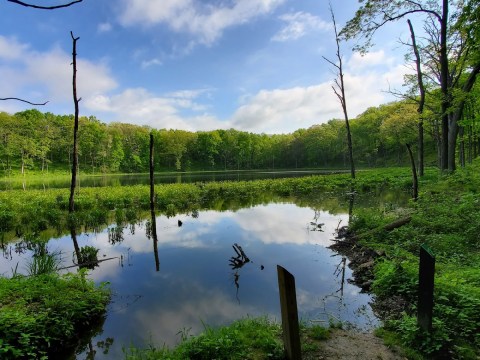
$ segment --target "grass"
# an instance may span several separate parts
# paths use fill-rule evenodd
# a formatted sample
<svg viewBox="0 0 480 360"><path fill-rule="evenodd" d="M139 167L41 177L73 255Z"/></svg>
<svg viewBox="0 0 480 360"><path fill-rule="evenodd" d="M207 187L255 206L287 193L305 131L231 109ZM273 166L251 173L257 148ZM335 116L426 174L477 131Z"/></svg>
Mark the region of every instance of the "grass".
<svg viewBox="0 0 480 360"><path fill-rule="evenodd" d="M141 212L149 209L149 187L144 185L98 188L80 188L75 197L75 215L67 216L69 189L28 190L10 190L0 192L0 237L9 232L21 236L27 233L39 234L49 228L54 228L63 231L73 226L93 229L108 222L112 217L124 214L131 222L139 218ZM325 176L310 176L302 178L276 179L249 181L232 181L191 184L173 184L157 185L155 198L157 212L172 216L180 212L186 213L196 211L200 209L231 210L290 197L303 198L321 198L333 191L349 191L353 183L347 174L338 174ZM355 181L355 186L358 191L368 191L382 187L391 187L399 189L408 189L411 185L409 170L400 168L359 172L358 177ZM434 176L435 169L428 172Z"/></svg>
<svg viewBox="0 0 480 360"><path fill-rule="evenodd" d="M101 321L106 309L106 305L109 300L109 292L104 286L96 287L91 280L86 279L84 271L79 273L60 276L54 273L45 273L35 276L15 276L9 279L0 276L0 359L48 359L49 354L60 353L77 344L79 332L86 331L97 322Z"/></svg>
<svg viewBox="0 0 480 360"><path fill-rule="evenodd" d="M129 360L154 360L158 359L169 360L209 360L213 359L222 360L267 360L284 359L284 352L281 325L264 317L257 318L246 318L238 320L227 326L216 328L205 326L204 332L197 336L189 336L188 332L182 332L182 341L174 348L163 347L159 348L151 345L143 349L132 346L124 350L125 358ZM331 328L325 328L321 326L307 326L301 322L300 331L302 354L318 354L321 349L321 342L330 338Z"/></svg>
<svg viewBox="0 0 480 360"><path fill-rule="evenodd" d="M421 189L419 200L410 204L411 222L391 232L378 232L362 239L363 245L386 252L386 256L376 262L373 290L379 299L400 296L407 302L406 311L393 317L386 322L385 334L393 333L403 345L418 350L424 357L460 359L477 359L480 355L480 176L480 162L459 171L454 174L442 177L439 181L426 181ZM436 257L435 294L435 305L433 311L433 333L425 334L418 328L416 320L416 304L417 300L419 249L422 244L427 244L433 251ZM356 211L351 226L358 234L390 222L399 215L392 212L379 212L372 209L367 211Z"/></svg>
<svg viewBox="0 0 480 360"><path fill-rule="evenodd" d="M280 339L281 334L279 325L272 322L265 318L247 318L234 322L229 326L217 328L206 327L203 333L195 337L191 337L185 334L181 343L173 349L165 347L159 349L152 346L146 349L140 349L133 347L124 350L126 359L131 360L143 359L148 360L158 359L173 360L183 360L187 359L196 360L209 360L213 359L222 360L240 360L283 359L283 346Z"/></svg>

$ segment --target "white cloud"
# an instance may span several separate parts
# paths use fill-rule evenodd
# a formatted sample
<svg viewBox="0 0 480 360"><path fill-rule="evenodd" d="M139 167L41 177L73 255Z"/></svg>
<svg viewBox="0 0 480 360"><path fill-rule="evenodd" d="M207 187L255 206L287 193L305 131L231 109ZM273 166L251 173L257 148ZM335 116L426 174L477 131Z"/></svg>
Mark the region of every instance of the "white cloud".
<svg viewBox="0 0 480 360"><path fill-rule="evenodd" d="M286 89L262 90L250 99L247 104L240 106L233 116L233 127L240 130L273 133L281 133L290 132L302 127L308 127L313 123L320 122L321 118L329 119L337 113L337 105L328 83L321 84L307 87L297 87Z"/></svg>
<svg viewBox="0 0 480 360"><path fill-rule="evenodd" d="M129 88L118 94L109 96L110 95L100 94L85 99L85 105L90 111L114 114L115 120L142 125L148 125L155 128L180 129L191 131L216 129L225 127L222 123L212 116L206 113L188 117L182 116L180 112L182 109L197 112L205 110L205 106L193 100L206 90L196 90L180 91L162 96L158 96L149 92L143 88Z"/></svg>
<svg viewBox="0 0 480 360"><path fill-rule="evenodd" d="M320 18L309 13L301 12L285 14L278 18L286 23L285 27L280 30L277 34L273 36L272 41L283 41L294 40L305 36L308 32L313 31L326 30L330 30L332 27L331 23L325 21Z"/></svg>
<svg viewBox="0 0 480 360"><path fill-rule="evenodd" d="M154 59L146 60L142 61L141 65L142 69L145 69L152 66L157 66L162 65L162 61L161 60L157 58L152 58Z"/></svg>
<svg viewBox="0 0 480 360"><path fill-rule="evenodd" d="M331 80L314 85L304 87L300 86L282 89L262 90L255 94L248 97L244 97L242 105L238 108L232 117L232 126L237 129L247 131L273 133L287 133L316 124L324 123L333 118L344 118L339 101L331 88L336 75L332 73ZM385 102L393 100L393 97L386 92L390 88L399 88L403 83L403 76L408 70L405 66L400 65L382 51L378 51L364 57L354 54L346 62L344 79L346 88L347 105L350 118L357 116L371 106L377 106Z"/></svg>
<svg viewBox="0 0 480 360"><path fill-rule="evenodd" d="M22 44L13 39L0 36L0 73L2 77L2 85L0 85L0 91L11 96L36 96L44 101L48 100L52 103L65 101L72 98L72 76L71 55L57 47L45 52L32 51L28 44ZM109 68L102 64L97 64L81 58L77 58L78 90L79 97L87 97L111 90L117 86L116 82L110 74ZM10 52L8 57L4 52ZM28 99L34 101L37 99Z"/></svg>
<svg viewBox="0 0 480 360"><path fill-rule="evenodd" d="M346 68L348 71L357 72L363 70L367 68L371 68L374 66L382 66L389 67L393 66L395 62L395 58L387 56L383 50L376 51L370 52L363 55L357 52L354 52L346 64Z"/></svg>
<svg viewBox="0 0 480 360"><path fill-rule="evenodd" d="M223 3L215 5L211 4L204 4L198 0L123 0L123 8L119 20L125 26L140 24L144 26L150 26L158 24L167 24L173 31L193 34L199 38L200 42L209 45L221 36L224 30L230 27L245 23L256 17L269 13L286 0L236 0L230 5Z"/></svg>
<svg viewBox="0 0 480 360"><path fill-rule="evenodd" d="M21 59L24 53L28 51L29 45L19 43L15 38L5 37L0 35L0 59L11 60L16 60Z"/></svg>
<svg viewBox="0 0 480 360"><path fill-rule="evenodd" d="M97 28L97 31L100 33L108 32L112 30L112 24L107 22L108 23L100 23Z"/></svg>

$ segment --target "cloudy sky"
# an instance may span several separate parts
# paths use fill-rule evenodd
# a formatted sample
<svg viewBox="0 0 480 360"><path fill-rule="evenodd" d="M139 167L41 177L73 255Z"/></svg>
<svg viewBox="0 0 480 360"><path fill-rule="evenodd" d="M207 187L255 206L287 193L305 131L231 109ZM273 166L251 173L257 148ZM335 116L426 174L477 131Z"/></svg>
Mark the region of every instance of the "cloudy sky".
<svg viewBox="0 0 480 360"><path fill-rule="evenodd" d="M34 102L50 101L46 106L37 107L40 111L61 114L73 114L72 88L72 42L70 31L77 37L78 89L81 116L93 115L105 122L117 121L162 128L182 129L192 131L231 128L258 133L288 133L342 116L340 105L331 88L336 72L321 56L335 60L335 43L328 1L320 0L87 0L68 8L50 11L27 8L2 0L0 6L0 97L19 97ZM385 91L391 88L400 89L406 71L403 55L406 49L400 45L399 39L408 40L408 28L404 21L381 30L375 39L376 46L364 57L350 51L354 43L342 43L349 114L352 118L366 109L393 100ZM359 4L357 0L333 0L332 4L339 29L352 17ZM0 101L0 111L14 113L33 107L17 101ZM56 5L63 1L30 1L37 4Z"/></svg>

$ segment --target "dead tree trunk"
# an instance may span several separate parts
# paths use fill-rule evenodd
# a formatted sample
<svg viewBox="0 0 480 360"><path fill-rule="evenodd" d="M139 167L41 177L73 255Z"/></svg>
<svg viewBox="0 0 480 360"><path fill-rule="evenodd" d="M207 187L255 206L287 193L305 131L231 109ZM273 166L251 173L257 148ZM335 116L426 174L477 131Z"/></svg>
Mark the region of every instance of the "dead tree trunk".
<svg viewBox="0 0 480 360"><path fill-rule="evenodd" d="M323 57L326 61L336 68L338 72L338 76L335 80L335 86L332 86L333 91L338 98L341 104L344 116L346 126L347 134L347 141L350 164L351 178L355 180L355 169L353 155L353 150L351 134L346 100L344 80L343 65L342 57L340 51L340 40L338 35L334 13L332 8L330 5L330 10L333 23L334 27L335 37L337 48L336 55L338 63L333 62L325 57Z"/></svg>
<svg viewBox="0 0 480 360"><path fill-rule="evenodd" d="M77 177L78 159L78 143L77 138L78 134L79 112L79 101L82 99L78 99L77 95L76 80L76 74L77 70L76 65L76 43L79 39L79 37L75 38L73 35L73 32L70 32L73 43L73 48L72 55L73 59L72 63L73 67L73 76L72 80L73 94L73 98L75 107L74 124L74 134L73 155L72 174L70 190L69 207L69 211L71 214L74 210L74 195Z"/></svg>

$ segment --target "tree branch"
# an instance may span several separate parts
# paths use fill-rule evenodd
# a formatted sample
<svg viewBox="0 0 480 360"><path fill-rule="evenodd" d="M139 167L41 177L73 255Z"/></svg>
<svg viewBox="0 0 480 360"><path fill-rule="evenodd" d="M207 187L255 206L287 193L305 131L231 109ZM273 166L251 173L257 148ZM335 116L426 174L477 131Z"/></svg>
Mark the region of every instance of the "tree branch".
<svg viewBox="0 0 480 360"><path fill-rule="evenodd" d="M15 100L27 103L31 105L38 106L42 106L47 104L49 102L47 101L43 103L34 103L20 98L12 97L8 97L6 98L0 98L0 101L11 100Z"/></svg>
<svg viewBox="0 0 480 360"><path fill-rule="evenodd" d="M36 9L51 10L68 7L77 3L79 3L83 1L84 0L76 0L72 1L69 3L53 6L45 6L30 4L17 0L8 0L6 1L10 2L26 7L34 8Z"/></svg>

